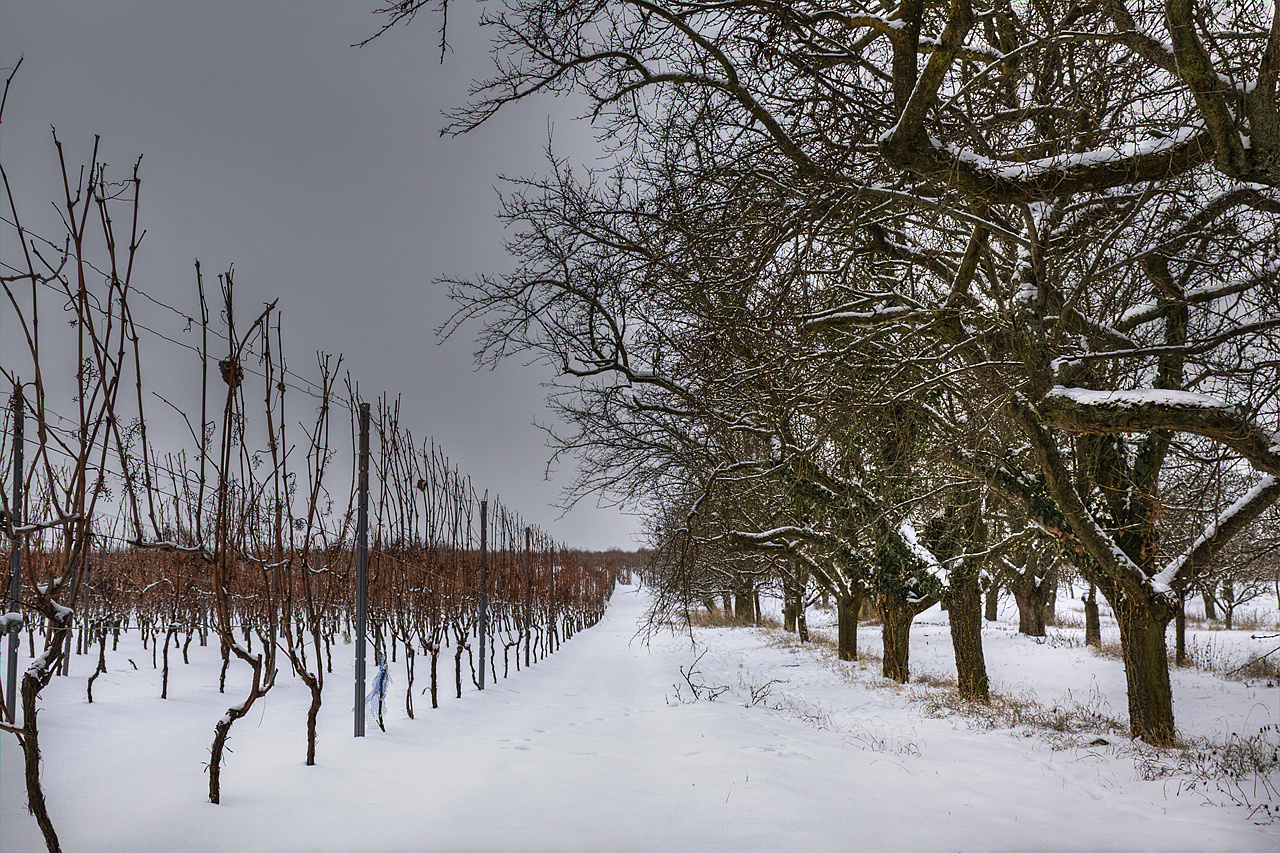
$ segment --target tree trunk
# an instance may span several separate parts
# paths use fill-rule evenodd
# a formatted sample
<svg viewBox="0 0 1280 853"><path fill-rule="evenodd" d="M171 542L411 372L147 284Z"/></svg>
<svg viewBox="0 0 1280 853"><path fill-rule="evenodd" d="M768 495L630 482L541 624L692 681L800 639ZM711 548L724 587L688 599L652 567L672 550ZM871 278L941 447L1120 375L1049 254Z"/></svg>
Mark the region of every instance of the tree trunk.
<svg viewBox="0 0 1280 853"><path fill-rule="evenodd" d="M179 627L175 624L170 626L165 636L162 655L163 663L161 700L167 700L167 691L170 669L169 657L170 645L171 640L176 636Z"/></svg>
<svg viewBox="0 0 1280 853"><path fill-rule="evenodd" d="M1094 648L1101 648L1100 627L1100 618L1095 586L1091 583L1087 595L1083 597L1085 617L1085 644Z"/></svg>
<svg viewBox="0 0 1280 853"><path fill-rule="evenodd" d="M462 698L462 678L461 661L462 655L466 649L463 643L459 642L456 646L455 651L455 674L456 698Z"/></svg>
<svg viewBox="0 0 1280 853"><path fill-rule="evenodd" d="M910 629L915 613L913 609L904 602L896 601L891 597L882 593L877 598L877 606L882 625L883 659L883 675L900 683L906 683L909 679L909 637Z"/></svg>
<svg viewBox="0 0 1280 853"><path fill-rule="evenodd" d="M1185 611L1186 593L1183 589L1179 594L1179 602L1175 617L1175 665L1179 667L1186 666L1186 616Z"/></svg>
<svg viewBox="0 0 1280 853"><path fill-rule="evenodd" d="M44 837L49 853L60 853L61 847L49 814L40 778L41 751L40 752L36 702L42 686L39 679L30 673L24 673L20 687L23 722L19 740L24 756L25 779L28 797L28 809L35 819Z"/></svg>
<svg viewBox="0 0 1280 853"><path fill-rule="evenodd" d="M269 674L268 681L264 684L263 678L264 662L261 656L251 661L238 651L237 655L248 662L253 670L253 678L248 697L241 703L231 707L215 725L215 736L211 749L209 799L212 804L220 804L220 772L223 754L231 725L237 720L245 716L257 699L265 695L270 687L275 675Z"/></svg>
<svg viewBox="0 0 1280 853"><path fill-rule="evenodd" d="M1127 598L1112 603L1119 625L1126 680L1130 721L1130 736L1158 747L1173 746L1176 738L1167 652L1166 628L1173 615L1172 609L1155 602L1135 602Z"/></svg>
<svg viewBox="0 0 1280 853"><path fill-rule="evenodd" d="M734 615L736 620L745 624L756 624L756 614L754 604L754 600L751 588L749 586L735 595L735 600Z"/></svg>
<svg viewBox="0 0 1280 853"><path fill-rule="evenodd" d="M414 676L414 651L411 640L407 640L404 645L405 647L405 655L407 686L406 693L406 711L409 718L414 720L414 715L412 699L412 695Z"/></svg>
<svg viewBox="0 0 1280 853"><path fill-rule="evenodd" d="M858 660L858 620L863 600L863 592L861 587L857 587L853 593L846 595L841 593L837 598L838 636L837 647L838 659L846 661Z"/></svg>
<svg viewBox="0 0 1280 853"><path fill-rule="evenodd" d="M438 659L440 650L438 645L434 644L428 648L431 660L430 665L430 690L432 706L433 709L438 709Z"/></svg>
<svg viewBox="0 0 1280 853"><path fill-rule="evenodd" d="M1217 618L1215 601L1213 595L1207 590L1201 593L1204 606L1206 620L1214 620Z"/></svg>
<svg viewBox="0 0 1280 853"><path fill-rule="evenodd" d="M221 645L222 660L219 681L219 693L225 693L225 683L230 661L230 646L223 637Z"/></svg>
<svg viewBox="0 0 1280 853"><path fill-rule="evenodd" d="M1037 593L1035 580L1019 578L1010 585L1010 590L1015 600L1019 615L1019 632L1027 636L1042 637L1046 635L1044 620L1044 608L1040 597Z"/></svg>
<svg viewBox="0 0 1280 853"><path fill-rule="evenodd" d="M322 696L321 679L317 676L313 676L304 670L300 670L299 674L311 692L311 702L308 710L307 721L307 747L306 766L315 766L318 714L321 706ZM317 666L319 671L319 660Z"/></svg>
<svg viewBox="0 0 1280 853"><path fill-rule="evenodd" d="M1056 625L1056 606L1059 588L1059 580L1057 568L1053 566L1042 582L1039 596L1041 603L1042 615L1041 619L1043 627Z"/></svg>
<svg viewBox="0 0 1280 853"><path fill-rule="evenodd" d="M950 629L958 677L958 687L962 699L983 704L989 702L989 678L986 670L981 635L982 613L981 591L978 572L953 572L948 605Z"/></svg>
<svg viewBox="0 0 1280 853"><path fill-rule="evenodd" d="M101 673L107 672L105 660L106 639L106 634L105 630L98 629L99 653L99 660L94 672L88 679L86 687L88 704L92 704L93 700L92 691L93 683Z"/></svg>
<svg viewBox="0 0 1280 853"><path fill-rule="evenodd" d="M985 620L989 622L994 622L998 620L999 585L993 578L986 592L984 616Z"/></svg>

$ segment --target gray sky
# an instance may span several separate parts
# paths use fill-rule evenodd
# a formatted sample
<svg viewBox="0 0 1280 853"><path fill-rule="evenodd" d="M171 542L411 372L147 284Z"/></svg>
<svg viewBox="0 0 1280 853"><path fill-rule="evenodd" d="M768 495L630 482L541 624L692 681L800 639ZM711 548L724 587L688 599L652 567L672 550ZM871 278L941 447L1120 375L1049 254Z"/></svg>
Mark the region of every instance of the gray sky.
<svg viewBox="0 0 1280 853"><path fill-rule="evenodd" d="M437 15L425 14L361 49L350 47L380 27L379 2L207 0L192 2L0 0L0 63L7 68L26 57L8 98L0 140L4 162L30 224L57 232L50 205L61 185L49 126L56 127L72 163L88 162L95 133L101 136L100 158L122 179L142 154L142 222L146 229L134 285L194 314L196 258L209 279L234 263L241 316L278 296L291 368L311 376L315 350L341 353L367 399L383 391L403 395L403 421L419 439L430 435L475 483L567 543L585 548L633 547L634 519L587 502L562 519L550 505L572 473L564 466L545 482L546 436L532 424L549 422L541 383L551 373L512 361L491 372L472 369L473 329L438 346L433 331L452 310L435 277L505 271L512 264L500 246L495 177L539 172L553 111L556 154L594 157L591 128L570 121L574 110L563 100L543 99L522 105L461 140L439 137L442 110L465 102L468 84L489 69L486 35L474 26L479 4L451 3L448 35L454 50L439 64ZM193 382L192 365L163 352L152 352L145 369L148 381L167 388ZM0 311L0 354L12 360L18 340ZM169 314L166 330L180 333L182 324Z"/></svg>

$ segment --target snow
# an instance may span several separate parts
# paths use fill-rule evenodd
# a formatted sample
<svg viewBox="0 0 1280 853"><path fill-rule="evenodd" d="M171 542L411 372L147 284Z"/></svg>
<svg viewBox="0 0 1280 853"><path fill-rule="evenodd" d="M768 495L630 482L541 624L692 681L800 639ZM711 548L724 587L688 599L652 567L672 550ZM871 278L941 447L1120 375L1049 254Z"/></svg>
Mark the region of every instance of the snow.
<svg viewBox="0 0 1280 853"><path fill-rule="evenodd" d="M1056 386L1045 395L1046 399L1053 397L1070 400L1088 406L1126 407L1146 405L1176 406L1182 408L1218 409L1233 412L1237 411L1235 406L1213 396L1191 392L1150 388L1142 388L1124 391L1116 390L1096 390L1072 387Z"/></svg>
<svg viewBox="0 0 1280 853"><path fill-rule="evenodd" d="M621 586L603 622L568 641L556 654L487 688L452 698L452 660L441 655L441 708L430 709L424 659L417 657L414 720L404 713L403 658L390 697L385 731L352 738L350 647L338 647L320 718L318 766L304 767L307 690L297 679L284 679L232 728L220 806L208 804L205 768L215 720L248 689L248 668L233 661L226 695L217 693L218 644L191 646L192 664L172 667L168 701L159 700L160 673L147 665L135 635L125 635L86 705L83 686L97 656L73 657L71 678L55 678L42 699L43 776L55 824L67 851L724 850L1275 850L1276 825L1256 826L1242 807L1207 807L1211 794L1189 791L1174 777L1146 781L1151 760L1120 734L1079 733L984 727L928 703L942 688L894 684L877 676L875 662L838 663L825 647L778 642L777 635L751 629L696 629L694 636L661 634L648 647L635 637L648 591ZM1040 642L1014 633L1006 621L984 630L987 660L997 692L1035 697L1042 706L1082 704L1103 715L1124 718L1121 664L1080 647L1067 628ZM1277 723L1275 687L1224 680L1199 670L1173 672L1177 718L1185 736L1216 738ZM36 824L24 811L20 749L5 735L0 756L0 850L43 850ZM945 614L935 609L918 619L912 634L912 669L930 679L954 677ZM715 701L692 701L681 667L698 683L730 687ZM859 635L864 650L878 651L878 631L865 625ZM814 610L814 632L834 633L825 612Z"/></svg>

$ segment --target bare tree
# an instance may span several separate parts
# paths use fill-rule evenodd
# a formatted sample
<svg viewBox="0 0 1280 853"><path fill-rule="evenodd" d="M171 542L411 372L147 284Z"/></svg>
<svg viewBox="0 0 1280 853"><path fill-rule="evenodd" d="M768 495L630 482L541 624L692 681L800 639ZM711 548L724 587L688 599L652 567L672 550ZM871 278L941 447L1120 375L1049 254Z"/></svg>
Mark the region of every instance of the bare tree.
<svg viewBox="0 0 1280 853"><path fill-rule="evenodd" d="M1280 67L1280 17L1259 0L1233 0L1202 13L1187 0L1164 4L1039 2L1017 9L1007 2L791 4L634 1L625 3L519 3L492 15L498 71L456 115L451 132L468 132L507 104L541 92L575 91L591 99L593 119L619 144L623 188L648 168L721 177L726 191L749 205L764 182L775 188L774 219L813 222L812 239L854 258L873 256L913 272L901 280L929 282L913 292L887 280L809 318L813 326L848 333L888 328L947 347L931 370L935 388L960 374L1018 429L1023 471L987 449L961 456L974 475L1019 501L1033 522L1062 542L1087 578L1106 594L1121 621L1133 735L1163 745L1175 738L1163 636L1179 595L1221 546L1280 496L1280 457L1270 436L1275 415L1265 367L1274 359L1276 302L1277 72ZM1195 545L1167 561L1158 557L1161 472L1182 453L1175 436L1195 436L1228 450L1254 473L1230 509L1208 519ZM646 374L608 352L588 376L612 369L634 384ZM673 255L670 242L647 246L653 269ZM600 305L613 298L603 277L590 297ZM762 242L756 256L770 259L777 244Z"/></svg>

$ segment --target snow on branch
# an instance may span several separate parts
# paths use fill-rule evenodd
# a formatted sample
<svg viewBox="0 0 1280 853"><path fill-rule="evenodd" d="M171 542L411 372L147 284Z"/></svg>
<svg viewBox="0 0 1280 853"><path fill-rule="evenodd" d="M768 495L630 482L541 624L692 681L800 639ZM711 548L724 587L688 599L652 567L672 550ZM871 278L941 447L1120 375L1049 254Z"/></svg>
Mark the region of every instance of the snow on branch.
<svg viewBox="0 0 1280 853"><path fill-rule="evenodd" d="M76 513L43 522L15 525L8 523L8 515L3 516L6 528L4 531L10 539L37 532L54 527L78 521L82 518Z"/></svg>
<svg viewBox="0 0 1280 853"><path fill-rule="evenodd" d="M909 321L926 322L933 318L933 312L907 306L886 306L869 311L828 311L813 315L805 320L805 328L818 329L833 326L843 326L870 327L889 323Z"/></svg>
<svg viewBox="0 0 1280 853"><path fill-rule="evenodd" d="M1211 521L1197 540L1182 554L1171 562L1151 580L1152 584L1158 591L1167 591L1175 580L1193 573L1210 562L1219 543L1226 541L1239 529L1252 521L1280 497L1280 477L1268 474L1243 496Z"/></svg>
<svg viewBox="0 0 1280 853"><path fill-rule="evenodd" d="M1216 397L1192 392L1147 388L1134 389L1126 391L1098 390L1071 387L1057 386L1046 394L1045 400L1066 400L1085 407L1116 409L1129 409L1154 405L1192 410L1197 409L1220 409L1237 412L1236 407Z"/></svg>
<svg viewBox="0 0 1280 853"><path fill-rule="evenodd" d="M1045 422L1058 428L1079 433L1108 434L1165 430L1195 434L1218 442L1232 449L1259 471L1280 477L1280 438L1251 420L1236 406L1220 398L1192 392L1147 388L1124 391L1104 391L1056 386L1046 394L1036 408Z"/></svg>
<svg viewBox="0 0 1280 853"><path fill-rule="evenodd" d="M211 562L215 559L207 549L200 545L190 546L183 546L173 542L165 541L146 541L139 538L126 541L130 546L141 549L152 549L171 553L198 554L206 561Z"/></svg>
<svg viewBox="0 0 1280 853"><path fill-rule="evenodd" d="M909 519L903 519L897 529L900 536L908 552L919 561L927 572L945 585L949 582L949 574L934 554L920 542L916 529Z"/></svg>

